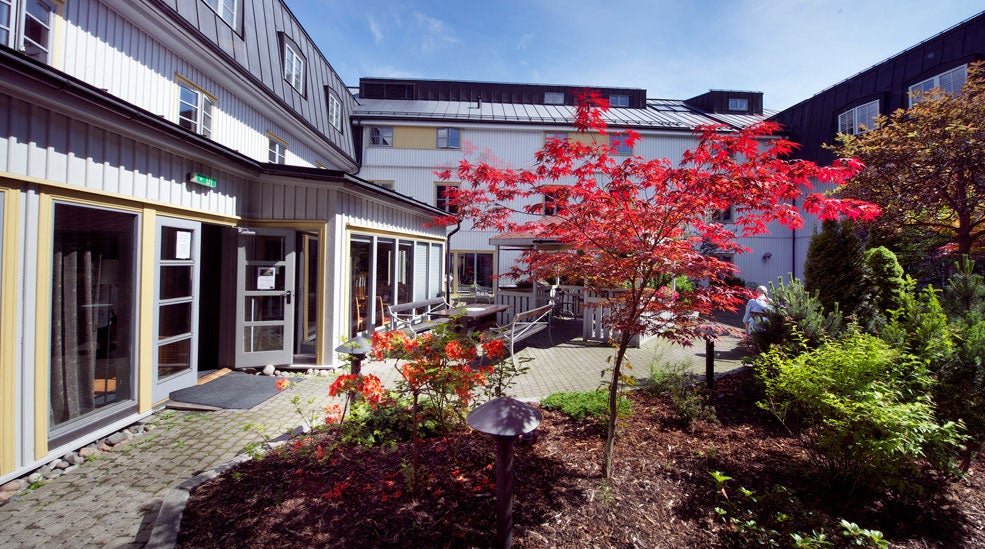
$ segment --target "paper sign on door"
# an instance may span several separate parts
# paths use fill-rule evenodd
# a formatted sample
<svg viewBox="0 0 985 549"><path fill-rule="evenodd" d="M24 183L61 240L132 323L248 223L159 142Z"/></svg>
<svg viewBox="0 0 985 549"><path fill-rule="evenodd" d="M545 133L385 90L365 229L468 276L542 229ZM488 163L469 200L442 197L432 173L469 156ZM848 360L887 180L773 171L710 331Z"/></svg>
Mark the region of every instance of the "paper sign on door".
<svg viewBox="0 0 985 549"><path fill-rule="evenodd" d="M271 290L275 289L276 279L276 267L258 267L257 283L256 290Z"/></svg>

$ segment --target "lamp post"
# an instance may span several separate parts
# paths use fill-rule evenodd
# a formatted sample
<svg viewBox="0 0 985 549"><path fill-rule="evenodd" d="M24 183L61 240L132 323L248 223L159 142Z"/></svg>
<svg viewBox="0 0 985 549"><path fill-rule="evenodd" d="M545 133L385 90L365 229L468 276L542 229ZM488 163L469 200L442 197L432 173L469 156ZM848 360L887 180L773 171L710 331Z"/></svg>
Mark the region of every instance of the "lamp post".
<svg viewBox="0 0 985 549"><path fill-rule="evenodd" d="M478 431L493 437L497 444L496 510L497 520L496 547L509 549L512 545L513 466L513 448L517 437L535 430L542 420L541 412L532 406L508 397L499 397L476 408L467 417L468 424Z"/></svg>
<svg viewBox="0 0 985 549"><path fill-rule="evenodd" d="M348 354L352 357L351 364L350 373L356 375L360 375L361 365L362 360L371 352L372 346L371 340L362 336L358 336L343 343L334 349L337 353ZM353 403L357 395L355 391L350 391L348 395L348 403Z"/></svg>

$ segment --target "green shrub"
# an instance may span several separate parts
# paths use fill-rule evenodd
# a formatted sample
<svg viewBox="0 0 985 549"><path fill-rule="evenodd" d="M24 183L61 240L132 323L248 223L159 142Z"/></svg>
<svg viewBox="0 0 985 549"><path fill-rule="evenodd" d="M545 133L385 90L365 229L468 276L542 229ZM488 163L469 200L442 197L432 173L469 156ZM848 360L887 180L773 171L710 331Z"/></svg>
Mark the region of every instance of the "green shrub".
<svg viewBox="0 0 985 549"><path fill-rule="evenodd" d="M604 390L594 390L596 391L554 393L545 398L541 403L544 408L550 410L557 410L575 419L581 419L588 417L603 419L608 417L608 391ZM617 401L617 413L620 417L631 414L631 402L625 397L620 395Z"/></svg>
<svg viewBox="0 0 985 549"><path fill-rule="evenodd" d="M865 251L865 261L867 276L872 289L872 302L879 314L885 318L889 318L889 312L898 309L901 305L908 288L903 269L900 265L895 254L887 248L881 246Z"/></svg>
<svg viewBox="0 0 985 549"><path fill-rule="evenodd" d="M667 397L688 428L697 420L717 422L717 418L714 407L707 404L707 396L702 383L691 374L689 366L685 363L671 364L665 363L658 367L651 366L650 374L651 390L657 394Z"/></svg>
<svg viewBox="0 0 985 549"><path fill-rule="evenodd" d="M780 278L776 284L770 284L774 310L767 313L764 329L752 334L752 340L761 350L767 350L777 344L790 352L797 352L818 347L826 339L839 337L846 333L842 316L837 304L831 312L827 313L815 294L810 293L799 280L791 276L787 284Z"/></svg>
<svg viewBox="0 0 985 549"><path fill-rule="evenodd" d="M410 441L413 437L413 414L410 399L402 398L392 406L380 406L376 408L361 400L355 402L350 406L348 414L340 427L340 441L369 446L393 446L400 442ZM418 431L420 437L424 438L443 433L445 426L449 425L449 421L443 421L438 416L442 410L423 402L419 412L420 420ZM443 413L450 414L446 409Z"/></svg>
<svg viewBox="0 0 985 549"><path fill-rule="evenodd" d="M758 357L757 374L764 384L765 397L758 405L774 414L799 440L822 475L852 491L856 486L905 488L906 472L915 467L918 460L925 458L941 469L947 468L964 438L959 423L937 421L930 395L933 379L926 369L924 362L904 353L873 336L856 334L839 341L828 342L816 349L792 358L777 349Z"/></svg>
<svg viewBox="0 0 985 549"><path fill-rule="evenodd" d="M804 267L804 285L808 293L815 295L824 309L832 311L837 303L840 310L847 316L855 315L860 307L867 298L869 291L866 276L864 249L861 239L856 235L853 223L847 220L842 222L830 220L823 222L821 232L814 235L810 242Z"/></svg>

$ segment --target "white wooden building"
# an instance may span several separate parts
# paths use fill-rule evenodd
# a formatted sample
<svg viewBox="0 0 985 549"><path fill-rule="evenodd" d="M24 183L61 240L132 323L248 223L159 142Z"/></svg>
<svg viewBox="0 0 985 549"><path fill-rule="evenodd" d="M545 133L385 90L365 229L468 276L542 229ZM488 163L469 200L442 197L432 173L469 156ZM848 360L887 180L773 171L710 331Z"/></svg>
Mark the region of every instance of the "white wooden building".
<svg viewBox="0 0 985 549"><path fill-rule="evenodd" d="M361 78L353 117L359 148L361 177L441 209L448 208L443 199L444 188L459 185L460 181L440 181L434 172L447 167L455 168L461 159L482 160L504 168L531 168L535 154L549 137L579 138L572 127L577 91L590 87L610 99L611 108L605 115L611 133L632 129L641 136L633 150L625 149L619 152L650 158L667 158L676 163L686 150L696 145L695 127L718 123L730 128L742 128L763 120L762 93L715 90L687 100L647 99L645 89L586 86L539 85L407 79ZM494 276L507 272L520 252L504 252L498 256L490 239L496 234L464 227L450 238L452 294L473 285L491 287ZM732 257L742 278L754 285L770 281L791 271L790 231L776 226L773 233L741 241L753 251Z"/></svg>
<svg viewBox="0 0 985 549"><path fill-rule="evenodd" d="M0 442L0 482L17 476L149 414L173 390L195 384L200 371L213 368L305 363L335 365L339 340L379 325L386 300L439 295L445 232L423 227L436 208L361 180L350 118L356 101L281 0L0 0ZM368 282L391 293L373 300L364 296Z"/></svg>

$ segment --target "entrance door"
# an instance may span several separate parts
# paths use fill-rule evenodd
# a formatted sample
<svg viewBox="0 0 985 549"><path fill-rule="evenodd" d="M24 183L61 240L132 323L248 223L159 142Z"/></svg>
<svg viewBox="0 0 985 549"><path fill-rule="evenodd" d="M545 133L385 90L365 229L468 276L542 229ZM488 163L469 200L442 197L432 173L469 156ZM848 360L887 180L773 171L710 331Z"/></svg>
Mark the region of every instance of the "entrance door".
<svg viewBox="0 0 985 549"><path fill-rule="evenodd" d="M269 364L281 365L293 363L295 304L297 300L295 289L295 238L293 230L281 229L258 229L249 231L255 234L240 234L237 267L237 323L240 335L236 356L236 367L254 367Z"/></svg>
<svg viewBox="0 0 985 549"><path fill-rule="evenodd" d="M158 401L168 396L171 391L194 385L197 380L201 229L200 223L158 216L157 222L156 267L155 286L158 290L155 300L155 324L156 344L154 348L153 401Z"/></svg>

